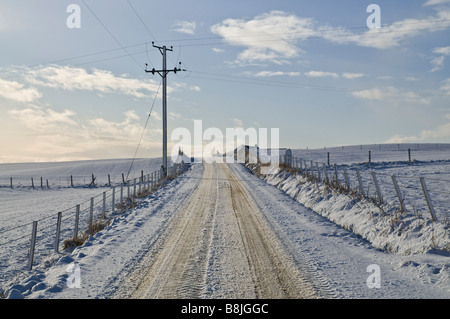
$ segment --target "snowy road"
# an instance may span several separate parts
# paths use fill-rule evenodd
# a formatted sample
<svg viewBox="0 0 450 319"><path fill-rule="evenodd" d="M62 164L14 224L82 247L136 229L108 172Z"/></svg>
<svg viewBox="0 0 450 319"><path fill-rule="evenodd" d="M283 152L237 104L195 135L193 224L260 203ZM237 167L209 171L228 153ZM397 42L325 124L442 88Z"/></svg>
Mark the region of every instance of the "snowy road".
<svg viewBox="0 0 450 319"><path fill-rule="evenodd" d="M450 298L448 256L433 253L402 256L377 250L367 241L301 204L282 191L253 175L241 164L194 164L190 170L141 202L139 206L115 218L108 227L88 239L84 245L69 253L63 253L53 265L37 265L29 276L4 292L8 297L43 298L51 299L67 298L284 298ZM378 282L378 287L371 286L373 276ZM378 269L378 273L372 273L373 269Z"/></svg>
<svg viewBox="0 0 450 319"><path fill-rule="evenodd" d="M131 283L139 283L134 289L125 285L115 297L146 298L199 298L203 297L232 298L306 298L315 297L319 294L302 274L265 220L243 182L224 164L205 164L204 174L200 184L168 227L165 233L149 252L148 264L145 272L135 272L127 280Z"/></svg>

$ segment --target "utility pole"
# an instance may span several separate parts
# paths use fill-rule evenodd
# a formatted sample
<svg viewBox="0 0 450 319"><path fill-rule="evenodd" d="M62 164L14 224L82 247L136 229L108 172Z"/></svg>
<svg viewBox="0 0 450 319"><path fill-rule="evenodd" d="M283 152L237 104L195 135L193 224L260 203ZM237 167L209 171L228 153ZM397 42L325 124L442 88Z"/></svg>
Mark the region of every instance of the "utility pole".
<svg viewBox="0 0 450 319"><path fill-rule="evenodd" d="M181 71L181 69L176 67L174 69L168 70L166 66L166 55L167 51L173 51L172 45L169 50L166 46L162 46L162 47L154 45L154 42L152 42L153 47L158 48L162 55L163 59L163 63L162 70L155 70L155 67L151 70L147 70L148 64L146 64L146 71L147 73L151 72L153 74L158 73L162 78L163 83L163 87L162 94L163 94L162 101L162 105L163 137L163 162L162 167L163 165L164 176L167 176L167 167L168 169L167 160L167 77L168 73L173 72L176 74L177 71Z"/></svg>

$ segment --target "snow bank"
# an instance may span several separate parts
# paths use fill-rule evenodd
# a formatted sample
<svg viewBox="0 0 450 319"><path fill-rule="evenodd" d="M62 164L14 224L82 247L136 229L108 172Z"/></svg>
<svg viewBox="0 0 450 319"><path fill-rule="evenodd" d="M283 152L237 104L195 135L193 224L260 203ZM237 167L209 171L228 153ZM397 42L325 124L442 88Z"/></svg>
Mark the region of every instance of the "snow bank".
<svg viewBox="0 0 450 319"><path fill-rule="evenodd" d="M325 185L308 181L305 177L285 170L281 170L272 174L259 176L270 184L280 189L302 204L346 229L367 240L376 248L391 253L404 255L428 253L432 252L450 256L450 242L448 226L448 222L433 222L426 217L409 213L401 213L397 207L385 205L379 206L367 199L362 199L338 192ZM249 165L247 166L254 174L256 169Z"/></svg>

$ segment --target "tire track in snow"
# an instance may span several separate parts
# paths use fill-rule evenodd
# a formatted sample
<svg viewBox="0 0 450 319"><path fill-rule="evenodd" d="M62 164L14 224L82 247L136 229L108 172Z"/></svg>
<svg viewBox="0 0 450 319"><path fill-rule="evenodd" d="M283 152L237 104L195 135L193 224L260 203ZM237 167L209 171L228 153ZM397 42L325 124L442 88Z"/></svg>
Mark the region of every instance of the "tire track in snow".
<svg viewBox="0 0 450 319"><path fill-rule="evenodd" d="M206 165L203 179L197 189L191 196L184 208L177 215L168 227L165 238L150 252L153 257L145 275L131 295L130 298L198 298L204 285L204 280L206 272L208 249L211 234L213 217L216 204L216 194L212 190L217 189L217 179L213 179L213 172L216 168L212 165Z"/></svg>
<svg viewBox="0 0 450 319"><path fill-rule="evenodd" d="M264 219L258 207L249 193L243 184L231 171L226 165L226 175L231 182L233 208L239 225L240 233L243 239L247 257L255 285L255 290L257 298L273 299L274 298L317 298L317 293L309 281L304 278L290 256L285 252L284 248L277 238L273 230Z"/></svg>
<svg viewBox="0 0 450 319"><path fill-rule="evenodd" d="M134 282L133 291L126 294L131 298L282 298L317 298L318 294L286 251L272 228L266 220L242 181L230 169L227 164L215 164L204 164L204 175L197 188L172 220L161 237L149 250L145 273L137 275L128 281Z"/></svg>

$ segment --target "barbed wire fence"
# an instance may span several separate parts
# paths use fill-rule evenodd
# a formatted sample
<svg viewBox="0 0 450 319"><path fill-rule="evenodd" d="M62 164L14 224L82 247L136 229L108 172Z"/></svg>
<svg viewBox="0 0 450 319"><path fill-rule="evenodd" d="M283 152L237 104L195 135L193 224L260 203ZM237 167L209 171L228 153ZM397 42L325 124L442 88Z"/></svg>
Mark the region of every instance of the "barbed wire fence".
<svg viewBox="0 0 450 319"><path fill-rule="evenodd" d="M408 147L402 144L381 145L333 148L333 158L328 150L317 150L303 151L304 157L295 156L290 149L279 149L273 150L247 146L238 151L236 158L242 163L258 163L253 167L257 174L261 174L261 169L271 167L277 169L291 170L317 185L322 184L336 191L371 200L375 204L380 207L387 206L393 207L404 213L411 213L429 219L434 222L441 222L448 225L450 221L449 215L450 205L450 171L440 172L435 172L430 165L450 166L449 149L450 145L431 144L427 145L415 144ZM424 174L419 168L430 167L430 174ZM385 160L390 159L386 162L374 161L374 157ZM317 158L325 159L318 162ZM345 149L351 149L346 154ZM409 166L408 170L401 169ZM264 172L271 172L268 168ZM339 164L333 163L335 159Z"/></svg>
<svg viewBox="0 0 450 319"><path fill-rule="evenodd" d="M162 168L147 174L141 173L140 177L127 180L113 184L104 191L73 206L58 212L53 212L48 215L27 223L0 231L0 255L6 262L0 266L0 279L6 282L31 270L37 264L51 263L52 258L58 257L58 253L64 250L70 251L107 224L109 220L132 208L136 207L140 199L145 197L160 188L166 180L170 180L184 173L191 165L182 162L174 164L168 168L168 176L164 177Z"/></svg>
<svg viewBox="0 0 450 319"><path fill-rule="evenodd" d="M381 171L385 166L370 161L356 164L332 164L328 161L324 162L315 161L293 156L291 151L287 150L285 154L280 156L280 164L283 168L290 169L316 183L322 183L333 189L369 199L378 205L388 204L397 207L403 212L410 212L430 219L435 222L449 223L449 216L450 180L437 177L390 174ZM403 165L416 165L411 161L404 161Z"/></svg>

